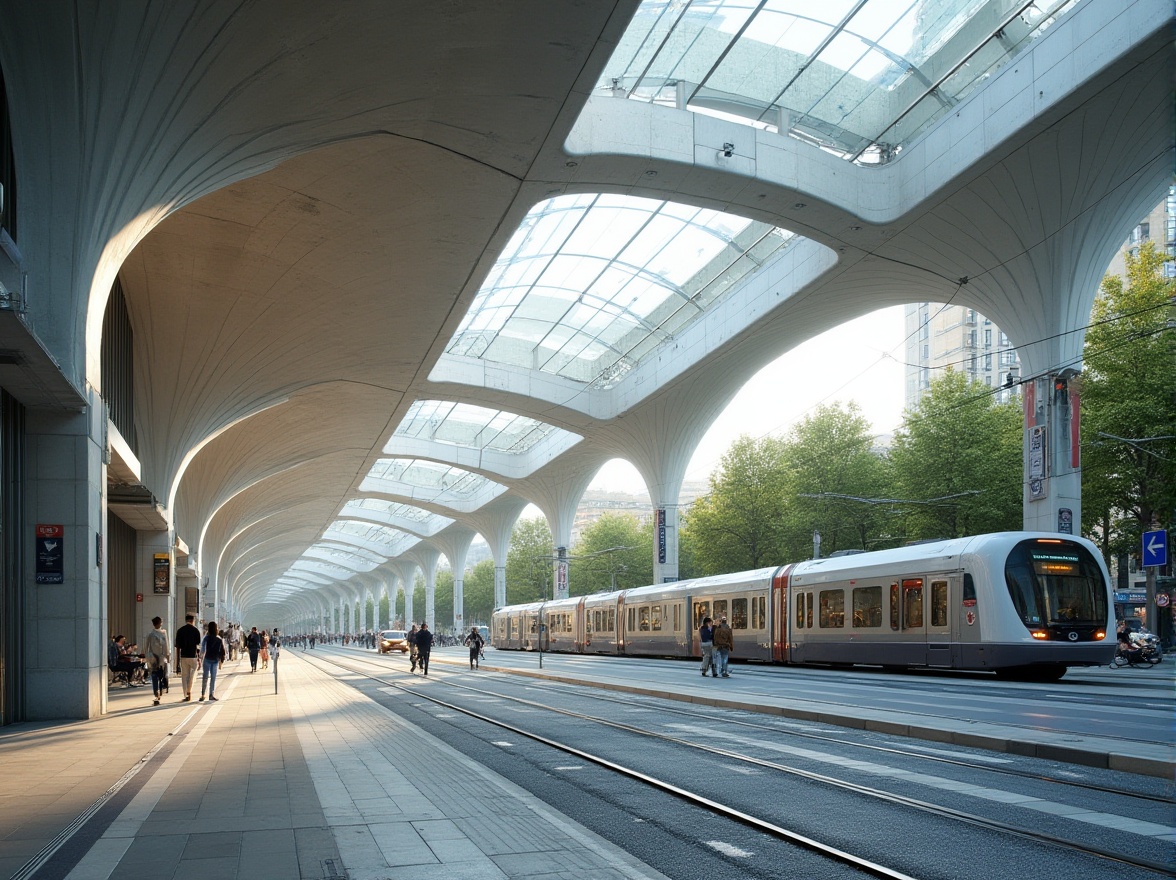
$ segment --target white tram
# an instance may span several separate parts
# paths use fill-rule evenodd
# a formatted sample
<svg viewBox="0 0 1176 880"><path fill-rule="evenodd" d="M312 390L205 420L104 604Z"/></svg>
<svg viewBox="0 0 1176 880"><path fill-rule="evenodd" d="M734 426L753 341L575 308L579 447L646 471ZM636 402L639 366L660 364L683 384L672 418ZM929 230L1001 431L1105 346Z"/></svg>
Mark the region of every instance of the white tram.
<svg viewBox="0 0 1176 880"><path fill-rule="evenodd" d="M784 566L500 609L492 616L492 643L495 648L636 656L699 657L698 628L705 617L726 617L734 632L736 659L775 662L987 670L1046 679L1060 678L1069 666L1105 665L1115 651L1113 604L1109 575L1097 548L1083 538L1046 533L1008 532L924 543L901 548L803 562Z"/></svg>

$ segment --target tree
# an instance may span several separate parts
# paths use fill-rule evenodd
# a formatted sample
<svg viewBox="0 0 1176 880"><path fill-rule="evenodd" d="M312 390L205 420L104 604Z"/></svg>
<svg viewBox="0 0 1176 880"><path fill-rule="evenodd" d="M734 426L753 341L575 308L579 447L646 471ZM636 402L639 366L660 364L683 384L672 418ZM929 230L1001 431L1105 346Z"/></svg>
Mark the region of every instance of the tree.
<svg viewBox="0 0 1176 880"><path fill-rule="evenodd" d="M553 569L554 542L546 520L542 518L517 521L513 531L507 557L506 572L507 605L536 601L552 597L551 589Z"/></svg>
<svg viewBox="0 0 1176 880"><path fill-rule="evenodd" d="M950 370L934 381L918 408L907 411L890 453L896 492L901 500L923 504L905 504L900 508L908 539L959 537L987 532L1022 528L1022 417L1017 403L997 404L988 385L967 381L963 374Z"/></svg>
<svg viewBox="0 0 1176 880"><path fill-rule="evenodd" d="M1084 368L1081 378L1083 533L1102 544L1105 555L1138 551L1141 533L1150 527L1154 515L1165 521L1176 504L1176 335L1171 323L1176 282L1162 278L1163 256L1152 242L1145 242L1137 255L1126 253L1126 284L1121 276L1107 275L1092 309L1091 324L1085 337Z"/></svg>
<svg viewBox="0 0 1176 880"><path fill-rule="evenodd" d="M643 526L633 515L611 512L605 514L585 529L570 552L572 559L569 576L570 595L577 595L649 585L653 582L653 531L652 522Z"/></svg>
<svg viewBox="0 0 1176 880"><path fill-rule="evenodd" d="M494 608L494 581L495 567L493 559L484 559L467 571L463 585L465 618L472 624L488 625Z"/></svg>
<svg viewBox="0 0 1176 880"><path fill-rule="evenodd" d="M783 534L788 502L786 497L788 472L784 442L776 438L755 439L741 435L722 458L718 470L711 476L709 494L697 500L691 508L684 529L693 552L693 560L702 575L759 568L783 559Z"/></svg>
<svg viewBox="0 0 1176 880"><path fill-rule="evenodd" d="M887 512L863 499L873 499L889 490L887 463L873 451L874 440L869 421L862 416L856 402L845 406L839 403L819 407L791 430L784 457L790 470L788 480L791 512L785 544L787 559L803 559L809 557L813 532L820 531L822 555L844 549L874 549L886 533L889 520Z"/></svg>

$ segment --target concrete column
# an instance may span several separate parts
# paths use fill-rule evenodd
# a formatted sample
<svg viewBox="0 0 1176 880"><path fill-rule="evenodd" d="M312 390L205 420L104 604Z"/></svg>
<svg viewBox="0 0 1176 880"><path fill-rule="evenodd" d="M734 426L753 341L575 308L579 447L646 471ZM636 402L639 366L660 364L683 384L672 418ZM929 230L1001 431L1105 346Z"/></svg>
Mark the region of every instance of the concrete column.
<svg viewBox="0 0 1176 880"><path fill-rule="evenodd" d="M510 494L499 497L466 520L488 541L495 564L494 603L495 610L506 605L506 562L512 532L519 515L528 502L522 498Z"/></svg>
<svg viewBox="0 0 1176 880"><path fill-rule="evenodd" d="M128 639L141 644L152 629L151 619L156 616L162 617L166 631L173 633L177 627L173 611L182 600L178 597L174 566L175 555L172 551L172 532L162 531L137 531L136 536L136 572L135 593L143 595L143 602L136 602L136 627L134 635L127 633ZM198 613L206 621L215 619L210 612L214 612L216 608L206 608L202 596ZM166 570L156 570L156 556L166 563Z"/></svg>
<svg viewBox="0 0 1176 880"><path fill-rule="evenodd" d="M1081 532L1081 476L1078 434L1080 423L1080 390L1070 370L1031 379L1022 386L1025 425L1023 451L1024 495L1024 529L1072 534Z"/></svg>
<svg viewBox="0 0 1176 880"><path fill-rule="evenodd" d="M23 654L26 720L83 719L99 716L106 708L106 645L107 641L106 572L98 566L96 551L105 530L105 468L103 464L103 433L106 408L92 391L86 411L68 413L29 410L26 417L26 530L12 539L25 542L28 566L24 585ZM63 583L36 583L34 533L37 525L62 526Z"/></svg>
<svg viewBox="0 0 1176 880"><path fill-rule="evenodd" d="M440 546L450 562L454 577L453 598L453 626L459 634L465 630L464 607L464 574L468 550L477 533L472 530L455 524L433 538L432 542Z"/></svg>
<svg viewBox="0 0 1176 880"><path fill-rule="evenodd" d="M435 591L436 573L440 552L430 547L417 545L412 552L424 575L425 581L425 620L431 630L435 630Z"/></svg>

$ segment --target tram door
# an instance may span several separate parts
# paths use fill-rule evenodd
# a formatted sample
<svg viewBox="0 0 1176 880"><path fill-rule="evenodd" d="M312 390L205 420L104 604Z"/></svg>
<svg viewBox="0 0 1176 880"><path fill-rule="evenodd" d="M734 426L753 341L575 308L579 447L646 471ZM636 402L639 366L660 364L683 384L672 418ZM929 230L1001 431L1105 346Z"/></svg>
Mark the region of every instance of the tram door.
<svg viewBox="0 0 1176 880"><path fill-rule="evenodd" d="M926 631L927 635L927 665L931 667L949 667L954 666L952 628L949 610L952 606L951 600L954 589L958 590L958 585L953 583L951 578L944 576L929 578L929 586L926 597L927 605Z"/></svg>
<svg viewBox="0 0 1176 880"><path fill-rule="evenodd" d="M901 581L900 603L899 610L902 635L901 650L901 662L910 665L922 665L926 663L927 651L927 632L925 622L925 578L906 578Z"/></svg>

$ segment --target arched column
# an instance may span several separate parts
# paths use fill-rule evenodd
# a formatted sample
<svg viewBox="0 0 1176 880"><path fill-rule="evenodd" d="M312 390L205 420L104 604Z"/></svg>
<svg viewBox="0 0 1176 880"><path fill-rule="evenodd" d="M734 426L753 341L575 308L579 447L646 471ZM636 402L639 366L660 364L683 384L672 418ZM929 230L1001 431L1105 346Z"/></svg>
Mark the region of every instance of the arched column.
<svg viewBox="0 0 1176 880"><path fill-rule="evenodd" d="M453 596L453 626L458 633L463 632L465 627L464 610L464 572L468 550L477 532L455 523L430 540L444 552L450 563L454 577Z"/></svg>

